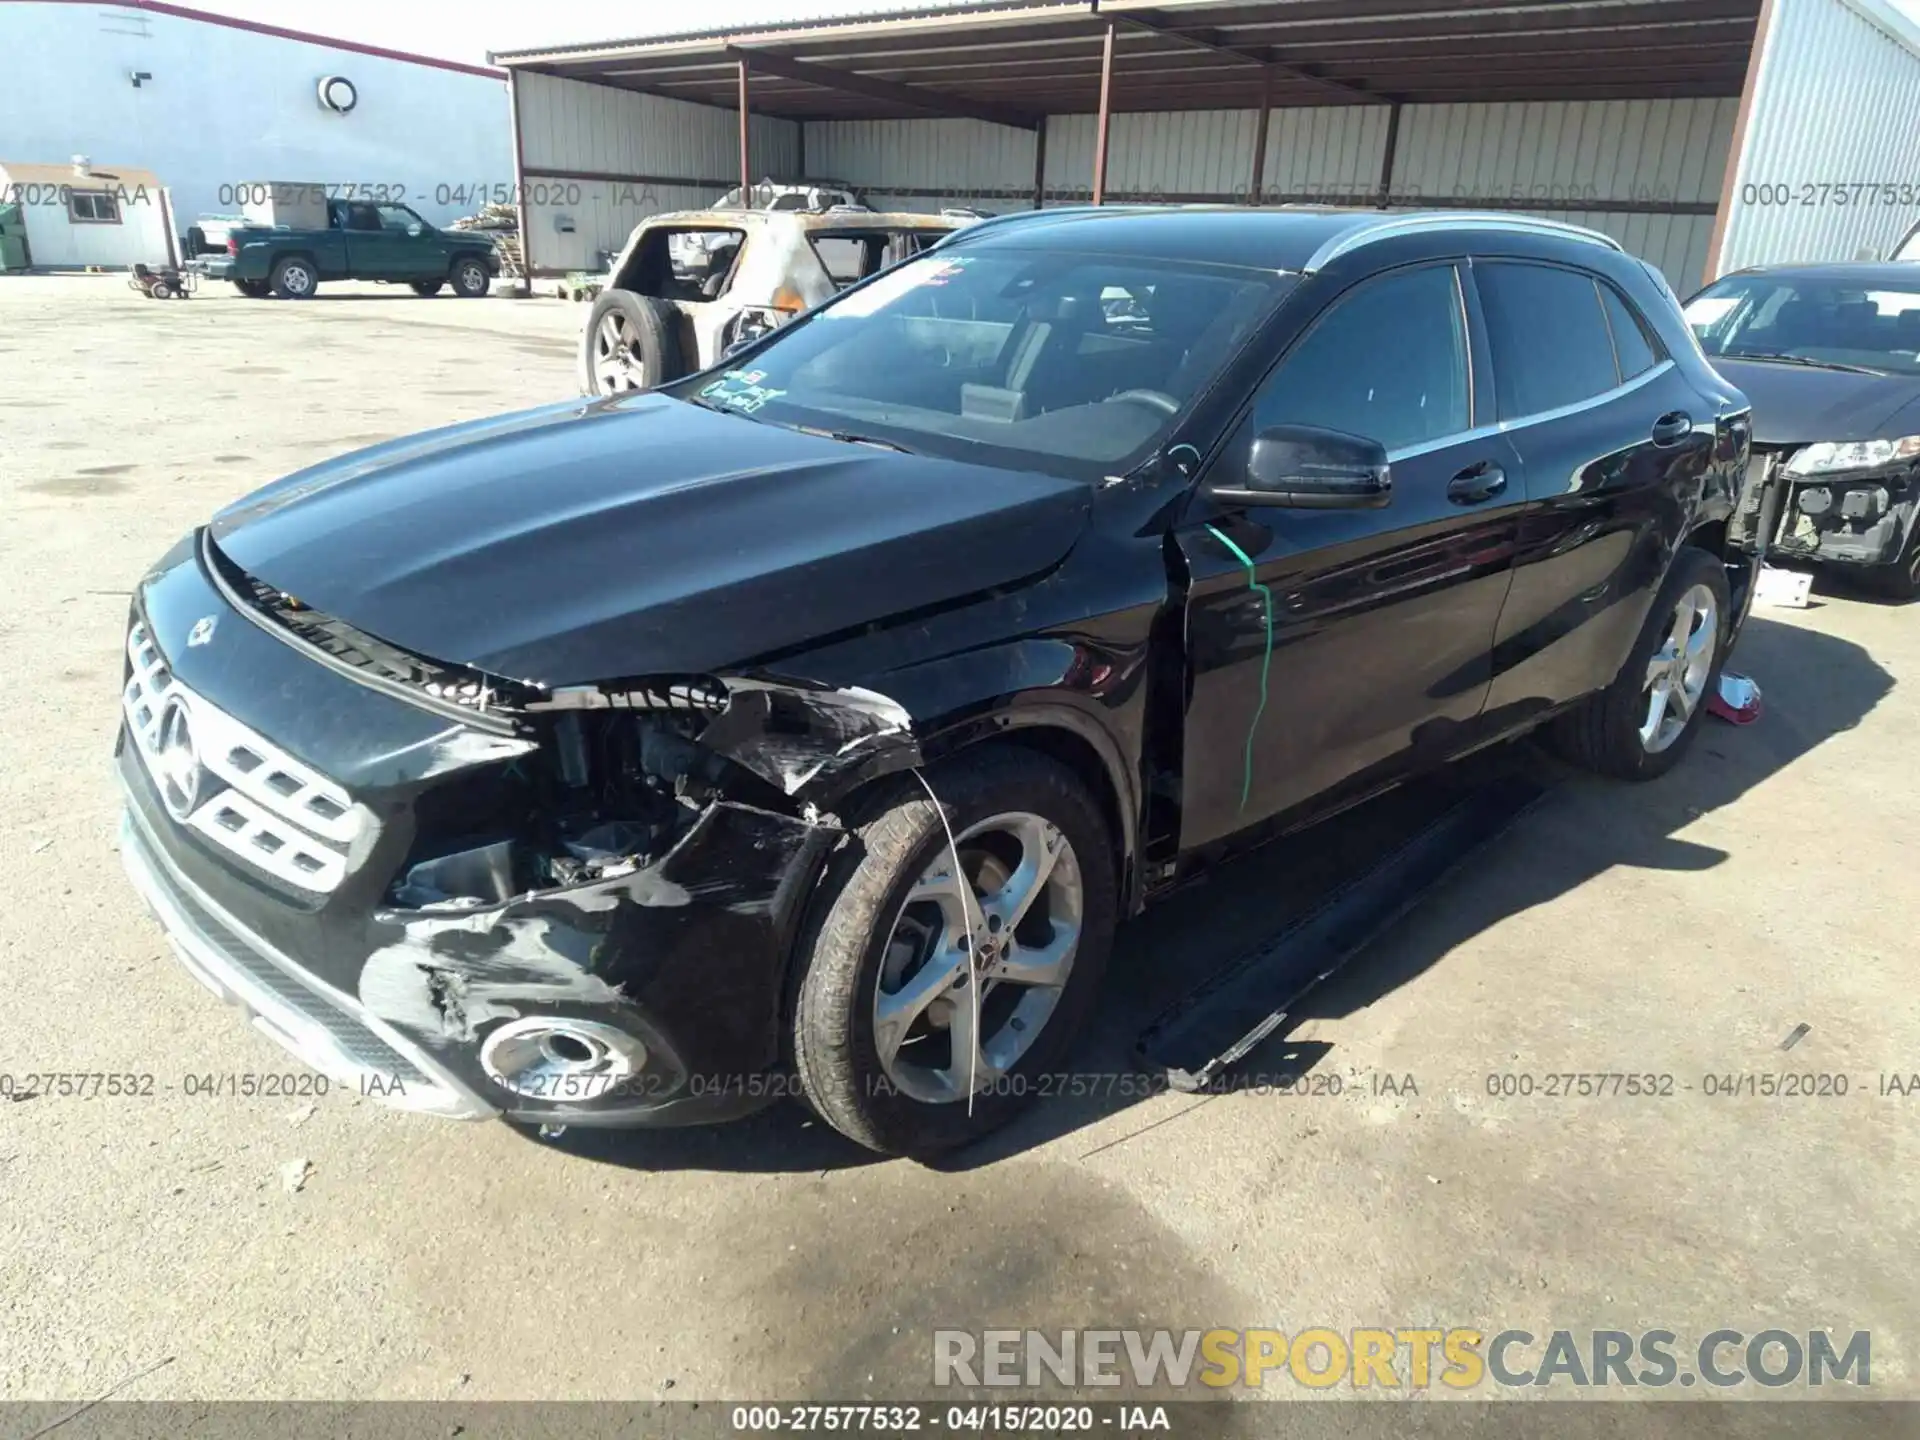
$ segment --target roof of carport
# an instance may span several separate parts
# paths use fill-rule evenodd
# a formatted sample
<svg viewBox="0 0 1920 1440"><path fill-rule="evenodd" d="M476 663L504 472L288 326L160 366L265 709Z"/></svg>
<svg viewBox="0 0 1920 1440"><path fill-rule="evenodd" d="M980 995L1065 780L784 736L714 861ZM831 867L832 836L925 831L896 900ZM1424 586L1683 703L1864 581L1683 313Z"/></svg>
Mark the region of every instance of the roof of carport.
<svg viewBox="0 0 1920 1440"><path fill-rule="evenodd" d="M495 54L495 63L733 109L740 58L749 62L753 110L800 120L968 115L1018 124L1097 108L1105 25L1116 24L1112 106L1117 112L1256 107L1266 83L1273 106L1716 96L1740 94L1761 0L1026 0L983 7L926 9L874 17L725 30Z"/></svg>

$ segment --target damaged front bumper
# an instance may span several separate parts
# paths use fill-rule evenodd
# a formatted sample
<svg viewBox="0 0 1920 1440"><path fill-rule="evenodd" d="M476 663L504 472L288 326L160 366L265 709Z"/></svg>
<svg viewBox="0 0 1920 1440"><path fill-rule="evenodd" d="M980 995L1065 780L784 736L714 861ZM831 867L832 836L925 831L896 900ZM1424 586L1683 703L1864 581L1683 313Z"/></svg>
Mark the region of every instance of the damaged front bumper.
<svg viewBox="0 0 1920 1440"><path fill-rule="evenodd" d="M425 1113L560 1125L660 1125L724 1120L778 1095L788 959L816 878L843 832L794 793L822 775L858 769L879 743L911 746L883 697L750 680L684 728L712 744L685 739L649 707L662 696L627 689L553 694L544 712L502 729L494 716L463 722L318 661L309 640L237 611L198 554L177 552L142 585L130 634L126 708L116 759L127 808L121 837L125 868L190 972L298 1058L369 1097Z"/></svg>

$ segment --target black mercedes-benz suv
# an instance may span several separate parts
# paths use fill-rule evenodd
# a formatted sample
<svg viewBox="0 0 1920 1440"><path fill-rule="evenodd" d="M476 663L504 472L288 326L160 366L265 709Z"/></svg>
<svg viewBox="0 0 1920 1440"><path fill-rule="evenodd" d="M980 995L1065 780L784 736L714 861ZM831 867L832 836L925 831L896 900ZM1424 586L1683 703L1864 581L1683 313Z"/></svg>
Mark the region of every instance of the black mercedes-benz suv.
<svg viewBox="0 0 1920 1440"><path fill-rule="evenodd" d="M1522 217L1221 209L1048 211L987 221L856 287L709 370L652 393L566 403L403 439L301 471L229 507L159 560L135 594L119 751L126 866L193 972L301 1058L408 1107L547 1125L669 1123L731 1114L791 1087L848 1136L885 1151L932 1152L992 1128L1066 1052L1100 981L1116 922L1232 847L1303 824L1468 751L1544 723L1571 757L1628 780L1660 775L1688 748L1749 601L1751 560L1726 538L1748 469L1748 403L1706 363L1664 281L1601 234Z"/></svg>

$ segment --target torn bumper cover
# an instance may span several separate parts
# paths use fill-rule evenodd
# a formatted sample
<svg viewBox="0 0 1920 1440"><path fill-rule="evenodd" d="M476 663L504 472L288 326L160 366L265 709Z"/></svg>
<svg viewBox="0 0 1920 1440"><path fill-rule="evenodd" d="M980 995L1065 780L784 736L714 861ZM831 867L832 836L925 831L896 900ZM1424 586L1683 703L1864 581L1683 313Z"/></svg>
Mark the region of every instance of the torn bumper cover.
<svg viewBox="0 0 1920 1440"><path fill-rule="evenodd" d="M147 584L130 634L127 696L117 761L128 807L121 842L127 870L191 972L299 1058L375 1099L431 1113L557 1124L670 1124L714 1120L755 1107L780 1091L764 1081L779 1065L788 961L816 878L842 831L804 792L873 763L914 764L919 757L904 712L883 696L752 676L554 692L510 721L514 734L460 724L313 660L307 642L221 609L191 559ZM184 642L210 612L222 630L217 658ZM289 852L319 857L311 870L275 862Z"/></svg>

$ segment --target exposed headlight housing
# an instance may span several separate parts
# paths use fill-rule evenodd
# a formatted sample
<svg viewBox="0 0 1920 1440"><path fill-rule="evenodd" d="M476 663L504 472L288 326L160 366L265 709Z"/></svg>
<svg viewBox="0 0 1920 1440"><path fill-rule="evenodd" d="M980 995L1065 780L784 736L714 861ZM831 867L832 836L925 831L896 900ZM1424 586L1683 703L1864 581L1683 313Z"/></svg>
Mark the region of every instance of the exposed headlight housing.
<svg viewBox="0 0 1920 1440"><path fill-rule="evenodd" d="M1893 439L1882 439L1854 442L1821 442L1802 447L1785 467L1790 475L1810 475L1846 471L1874 469L1920 455L1920 435Z"/></svg>

